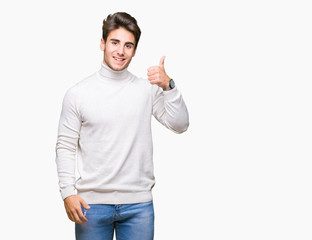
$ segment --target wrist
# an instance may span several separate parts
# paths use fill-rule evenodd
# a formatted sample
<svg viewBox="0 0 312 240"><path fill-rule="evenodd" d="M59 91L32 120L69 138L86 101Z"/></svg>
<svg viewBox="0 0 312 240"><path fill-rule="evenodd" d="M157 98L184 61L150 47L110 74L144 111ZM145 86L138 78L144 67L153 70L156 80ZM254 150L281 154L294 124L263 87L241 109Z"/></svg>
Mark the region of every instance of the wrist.
<svg viewBox="0 0 312 240"><path fill-rule="evenodd" d="M164 88L163 89L164 91L168 91L174 88L175 87L175 83L174 83L173 79L170 79L167 86Z"/></svg>
<svg viewBox="0 0 312 240"><path fill-rule="evenodd" d="M167 86L162 88L164 90L162 91L167 91L171 90L170 85L169 87L169 83Z"/></svg>

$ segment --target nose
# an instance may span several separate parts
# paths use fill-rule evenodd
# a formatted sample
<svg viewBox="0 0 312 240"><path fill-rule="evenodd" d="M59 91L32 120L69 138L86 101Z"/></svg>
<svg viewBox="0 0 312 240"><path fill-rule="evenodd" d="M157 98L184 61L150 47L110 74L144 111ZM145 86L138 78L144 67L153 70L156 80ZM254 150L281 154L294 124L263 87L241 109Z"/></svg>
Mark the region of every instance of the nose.
<svg viewBox="0 0 312 240"><path fill-rule="evenodd" d="M123 55L124 54L124 50L123 46L119 45L118 50L117 48L117 52L119 55Z"/></svg>

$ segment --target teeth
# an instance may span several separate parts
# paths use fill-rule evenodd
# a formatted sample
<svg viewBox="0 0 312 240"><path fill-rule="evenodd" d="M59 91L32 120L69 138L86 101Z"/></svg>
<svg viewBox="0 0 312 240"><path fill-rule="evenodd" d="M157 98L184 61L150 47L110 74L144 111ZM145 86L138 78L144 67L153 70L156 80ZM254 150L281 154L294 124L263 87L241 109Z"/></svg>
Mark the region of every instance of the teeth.
<svg viewBox="0 0 312 240"><path fill-rule="evenodd" d="M123 61L125 59L119 58L113 58L118 61Z"/></svg>

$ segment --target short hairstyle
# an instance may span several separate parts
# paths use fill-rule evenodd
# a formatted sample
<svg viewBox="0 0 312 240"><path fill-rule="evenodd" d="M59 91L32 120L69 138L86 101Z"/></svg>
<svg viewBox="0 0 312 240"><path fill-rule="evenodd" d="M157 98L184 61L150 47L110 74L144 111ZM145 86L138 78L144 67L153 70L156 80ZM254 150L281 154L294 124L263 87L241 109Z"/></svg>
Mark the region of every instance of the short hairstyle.
<svg viewBox="0 0 312 240"><path fill-rule="evenodd" d="M125 12L116 12L116 13L108 15L106 19L103 20L102 31L102 37L106 43L109 33L112 31L119 28L124 28L129 31L134 35L135 39L135 50L137 46L140 38L141 32L141 31L137 23L136 19L129 14Z"/></svg>

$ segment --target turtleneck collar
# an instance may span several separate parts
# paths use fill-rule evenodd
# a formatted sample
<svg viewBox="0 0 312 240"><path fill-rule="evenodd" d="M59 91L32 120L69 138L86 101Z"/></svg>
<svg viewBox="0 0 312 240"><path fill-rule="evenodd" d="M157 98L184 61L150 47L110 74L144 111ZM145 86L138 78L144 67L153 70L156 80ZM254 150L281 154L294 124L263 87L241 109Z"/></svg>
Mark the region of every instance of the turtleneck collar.
<svg viewBox="0 0 312 240"><path fill-rule="evenodd" d="M103 64L103 62L102 61L100 70L98 72L98 76L102 79L118 81L122 81L127 79L129 75L127 68L120 71L117 71L113 70L109 67Z"/></svg>

